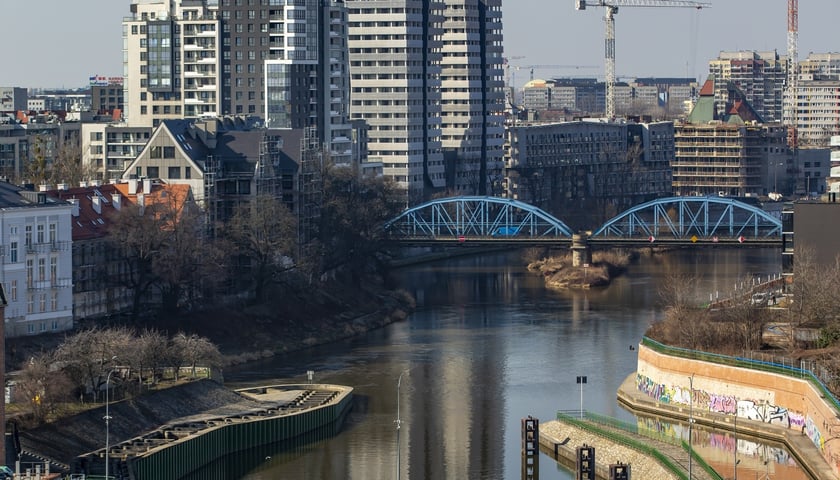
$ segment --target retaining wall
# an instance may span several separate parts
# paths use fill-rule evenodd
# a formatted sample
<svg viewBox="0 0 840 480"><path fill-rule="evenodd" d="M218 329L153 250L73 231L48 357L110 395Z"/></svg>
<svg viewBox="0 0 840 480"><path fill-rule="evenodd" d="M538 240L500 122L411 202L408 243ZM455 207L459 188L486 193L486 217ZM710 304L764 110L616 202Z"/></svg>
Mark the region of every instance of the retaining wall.
<svg viewBox="0 0 840 480"><path fill-rule="evenodd" d="M708 412L731 415L781 426L806 435L818 450L836 475L840 474L840 442L835 442L840 436L840 413L825 398L824 394L803 376L799 378L793 376L687 358L683 358L662 354L643 344L639 347L636 383L636 389L660 403L690 408L697 412Z"/></svg>

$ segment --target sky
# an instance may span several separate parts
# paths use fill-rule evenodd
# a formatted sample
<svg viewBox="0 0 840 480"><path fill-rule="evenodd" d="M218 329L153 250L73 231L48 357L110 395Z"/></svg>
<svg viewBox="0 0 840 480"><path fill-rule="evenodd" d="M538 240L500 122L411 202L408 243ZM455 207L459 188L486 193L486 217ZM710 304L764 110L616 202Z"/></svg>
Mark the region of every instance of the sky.
<svg viewBox="0 0 840 480"><path fill-rule="evenodd" d="M619 78L649 76L706 78L709 60L716 57L720 51L747 50L777 50L781 55L787 51L787 0L705 0L713 6L705 9L621 7L616 17L616 74ZM69 88L84 87L92 75L117 76L122 75L122 17L128 15L130 0L1 0L3 24L0 33L0 86L38 88L61 87ZM604 7L590 7L583 11L574 10L574 0L503 0L504 49L509 61L514 84L520 86L530 78L529 65L561 65L570 67L534 68L535 78L562 76L604 76ZM801 60L810 52L840 52L840 0L805 0L799 4L799 51ZM631 3L635 0L616 0Z"/></svg>

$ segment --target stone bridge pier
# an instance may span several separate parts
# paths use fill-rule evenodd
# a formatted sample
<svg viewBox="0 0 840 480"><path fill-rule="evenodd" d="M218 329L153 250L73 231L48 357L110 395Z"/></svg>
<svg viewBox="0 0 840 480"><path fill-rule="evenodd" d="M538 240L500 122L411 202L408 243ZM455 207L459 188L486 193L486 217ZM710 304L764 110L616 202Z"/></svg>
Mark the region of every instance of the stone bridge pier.
<svg viewBox="0 0 840 480"><path fill-rule="evenodd" d="M590 264L592 260L592 256L591 249L588 244L589 235L584 233L579 234L573 234L571 247L572 255L572 267L581 267Z"/></svg>

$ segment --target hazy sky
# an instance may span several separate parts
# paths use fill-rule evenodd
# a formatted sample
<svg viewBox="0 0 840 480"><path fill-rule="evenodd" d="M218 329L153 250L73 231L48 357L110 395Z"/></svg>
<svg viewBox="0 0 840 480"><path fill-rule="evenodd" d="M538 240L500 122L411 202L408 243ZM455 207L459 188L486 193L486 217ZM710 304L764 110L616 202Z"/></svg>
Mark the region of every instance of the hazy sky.
<svg viewBox="0 0 840 480"><path fill-rule="evenodd" d="M692 76L706 78L709 60L723 50L775 50L786 53L787 23L787 0L708 0L713 6L707 9L621 7L616 19L616 72L617 76ZM130 0L2 0L2 27L0 31L0 86L41 87L82 87L91 75L119 76L122 72L121 18L128 14ZM516 84L523 84L529 77L528 65L550 65L595 66L587 69L536 68L535 77L574 75L603 77L604 37L603 7L591 7L584 11L575 11L574 0L503 0L504 47L511 64L523 68L511 70ZM802 59L810 52L840 52L840 0L806 0L800 3L799 26L799 52Z"/></svg>

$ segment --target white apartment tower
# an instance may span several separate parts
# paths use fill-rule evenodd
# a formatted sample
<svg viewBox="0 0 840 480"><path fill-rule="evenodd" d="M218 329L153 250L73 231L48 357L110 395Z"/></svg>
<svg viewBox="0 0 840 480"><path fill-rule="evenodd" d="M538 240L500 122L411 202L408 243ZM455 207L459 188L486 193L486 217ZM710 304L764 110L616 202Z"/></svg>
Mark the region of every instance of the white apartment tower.
<svg viewBox="0 0 840 480"><path fill-rule="evenodd" d="M420 203L434 190L442 190L446 184L441 138L441 63L443 56L443 22L444 2L431 0L347 0L351 83L351 118L368 121L368 159L382 162L384 175L392 178L406 190L408 205Z"/></svg>
<svg viewBox="0 0 840 480"><path fill-rule="evenodd" d="M445 0L441 72L441 138L447 174L447 187L453 194L476 195L499 194L503 175L504 111L504 80L502 43L501 0Z"/></svg>
<svg viewBox="0 0 840 480"><path fill-rule="evenodd" d="M129 126L156 126L163 120L218 115L221 111L221 23L218 18L217 1L189 0L132 0L131 15L123 20L124 75L125 117Z"/></svg>
<svg viewBox="0 0 840 480"><path fill-rule="evenodd" d="M285 129L315 127L322 142L328 146L331 160L337 164L351 163L352 150L349 102L350 77L347 38L347 11L343 1L298 0L286 2L278 1L268 2L276 5L270 7L267 26L268 54L264 63L265 107L263 114L268 128Z"/></svg>

